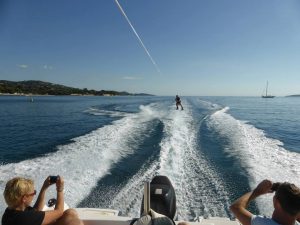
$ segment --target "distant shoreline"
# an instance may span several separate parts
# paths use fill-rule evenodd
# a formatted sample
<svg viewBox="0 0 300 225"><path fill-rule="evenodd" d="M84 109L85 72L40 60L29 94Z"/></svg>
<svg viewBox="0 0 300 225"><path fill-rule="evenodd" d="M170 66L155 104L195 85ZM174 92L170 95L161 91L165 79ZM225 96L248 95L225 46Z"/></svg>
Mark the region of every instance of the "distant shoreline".
<svg viewBox="0 0 300 225"><path fill-rule="evenodd" d="M41 94L32 94L16 93L12 94L8 93L0 93L0 96L22 96L27 97L42 96L97 96L101 97L110 96L122 96L120 95L93 95L85 94L87 95L83 94L84 95L78 94L62 95L57 95Z"/></svg>
<svg viewBox="0 0 300 225"><path fill-rule="evenodd" d="M300 94L296 94L298 95L289 95L285 97L300 97Z"/></svg>
<svg viewBox="0 0 300 225"><path fill-rule="evenodd" d="M0 93L0 97L3 96L13 96L18 97L22 96L27 97L31 97L46 96L44 97L50 96L48 97L55 96L67 96L74 97L78 96L89 97L95 96L93 97L111 97L130 96L154 96L152 95L137 95L139 94L133 95L111 95L107 94L101 95L83 94L84 95L78 94L62 95L58 95L40 94L30 94L16 93L12 94L8 93Z"/></svg>
<svg viewBox="0 0 300 225"><path fill-rule="evenodd" d="M47 82L35 80L20 81L16 81L0 80L0 95L17 96L32 96L36 95L45 96L152 96L154 95L143 93L129 93L125 91L101 90L96 90L84 88L83 89L65 86L63 85Z"/></svg>

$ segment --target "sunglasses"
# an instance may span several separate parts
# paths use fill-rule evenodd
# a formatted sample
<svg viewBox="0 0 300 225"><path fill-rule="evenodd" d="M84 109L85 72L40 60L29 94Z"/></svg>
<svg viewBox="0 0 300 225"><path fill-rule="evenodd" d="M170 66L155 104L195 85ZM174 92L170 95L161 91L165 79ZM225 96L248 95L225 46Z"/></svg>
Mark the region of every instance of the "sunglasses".
<svg viewBox="0 0 300 225"><path fill-rule="evenodd" d="M36 195L37 191L35 189L34 192L29 194L25 194L28 196L32 196Z"/></svg>

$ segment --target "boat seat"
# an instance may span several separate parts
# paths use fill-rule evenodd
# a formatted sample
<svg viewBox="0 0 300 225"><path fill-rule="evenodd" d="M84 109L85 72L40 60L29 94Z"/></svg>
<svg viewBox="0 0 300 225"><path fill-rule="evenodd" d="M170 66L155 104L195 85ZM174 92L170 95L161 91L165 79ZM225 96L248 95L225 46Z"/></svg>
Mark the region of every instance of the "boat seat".
<svg viewBox="0 0 300 225"><path fill-rule="evenodd" d="M159 213L168 216L169 218L173 218L174 216L171 211L172 203L171 204L167 204L167 202L171 202L170 195L168 192L169 189L168 189L167 185L152 185L150 189L151 196L150 203L150 208Z"/></svg>
<svg viewBox="0 0 300 225"><path fill-rule="evenodd" d="M176 212L176 198L175 191L169 179L165 176L157 176L155 177L154 177L150 184L150 208L154 210L156 212L160 214L162 214L168 217L172 220L176 219L175 218ZM143 212L143 211L142 207L141 210L141 216ZM142 201L142 206L144 203L144 198Z"/></svg>

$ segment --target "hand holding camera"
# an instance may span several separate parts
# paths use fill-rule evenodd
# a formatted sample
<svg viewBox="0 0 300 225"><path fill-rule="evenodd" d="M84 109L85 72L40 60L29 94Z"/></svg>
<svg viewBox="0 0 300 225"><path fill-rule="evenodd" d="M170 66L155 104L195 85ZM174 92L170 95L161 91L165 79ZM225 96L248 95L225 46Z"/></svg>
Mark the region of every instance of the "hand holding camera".
<svg viewBox="0 0 300 225"><path fill-rule="evenodd" d="M57 182L58 178L58 176L49 176L49 180L50 184L53 184Z"/></svg>
<svg viewBox="0 0 300 225"><path fill-rule="evenodd" d="M64 189L64 182L63 178L58 175L56 176L50 175L52 176L48 176L45 181L43 186L45 187L43 188L47 188L53 184L56 184L56 188L58 192L62 192Z"/></svg>
<svg viewBox="0 0 300 225"><path fill-rule="evenodd" d="M261 195L273 192L272 189L271 190L273 184L272 183L270 180L263 180L262 182L258 184L258 185L253 191L254 195L257 197Z"/></svg>
<svg viewBox="0 0 300 225"><path fill-rule="evenodd" d="M55 180L57 192L62 192L64 189L64 181L62 177L58 176L55 177L57 178L52 178L54 182L54 180Z"/></svg>
<svg viewBox="0 0 300 225"><path fill-rule="evenodd" d="M277 191L281 183L277 182L275 183L273 183L271 189L273 191Z"/></svg>

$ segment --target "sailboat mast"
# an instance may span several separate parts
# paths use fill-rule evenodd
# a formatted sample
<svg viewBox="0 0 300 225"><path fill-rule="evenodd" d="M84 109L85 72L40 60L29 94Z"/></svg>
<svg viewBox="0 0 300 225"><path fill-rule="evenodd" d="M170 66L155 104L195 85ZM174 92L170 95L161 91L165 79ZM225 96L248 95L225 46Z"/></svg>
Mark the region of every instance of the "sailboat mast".
<svg viewBox="0 0 300 225"><path fill-rule="evenodd" d="M268 81L267 81L265 93L265 95L262 95L262 98L273 98L276 96L270 95L268 95Z"/></svg>

